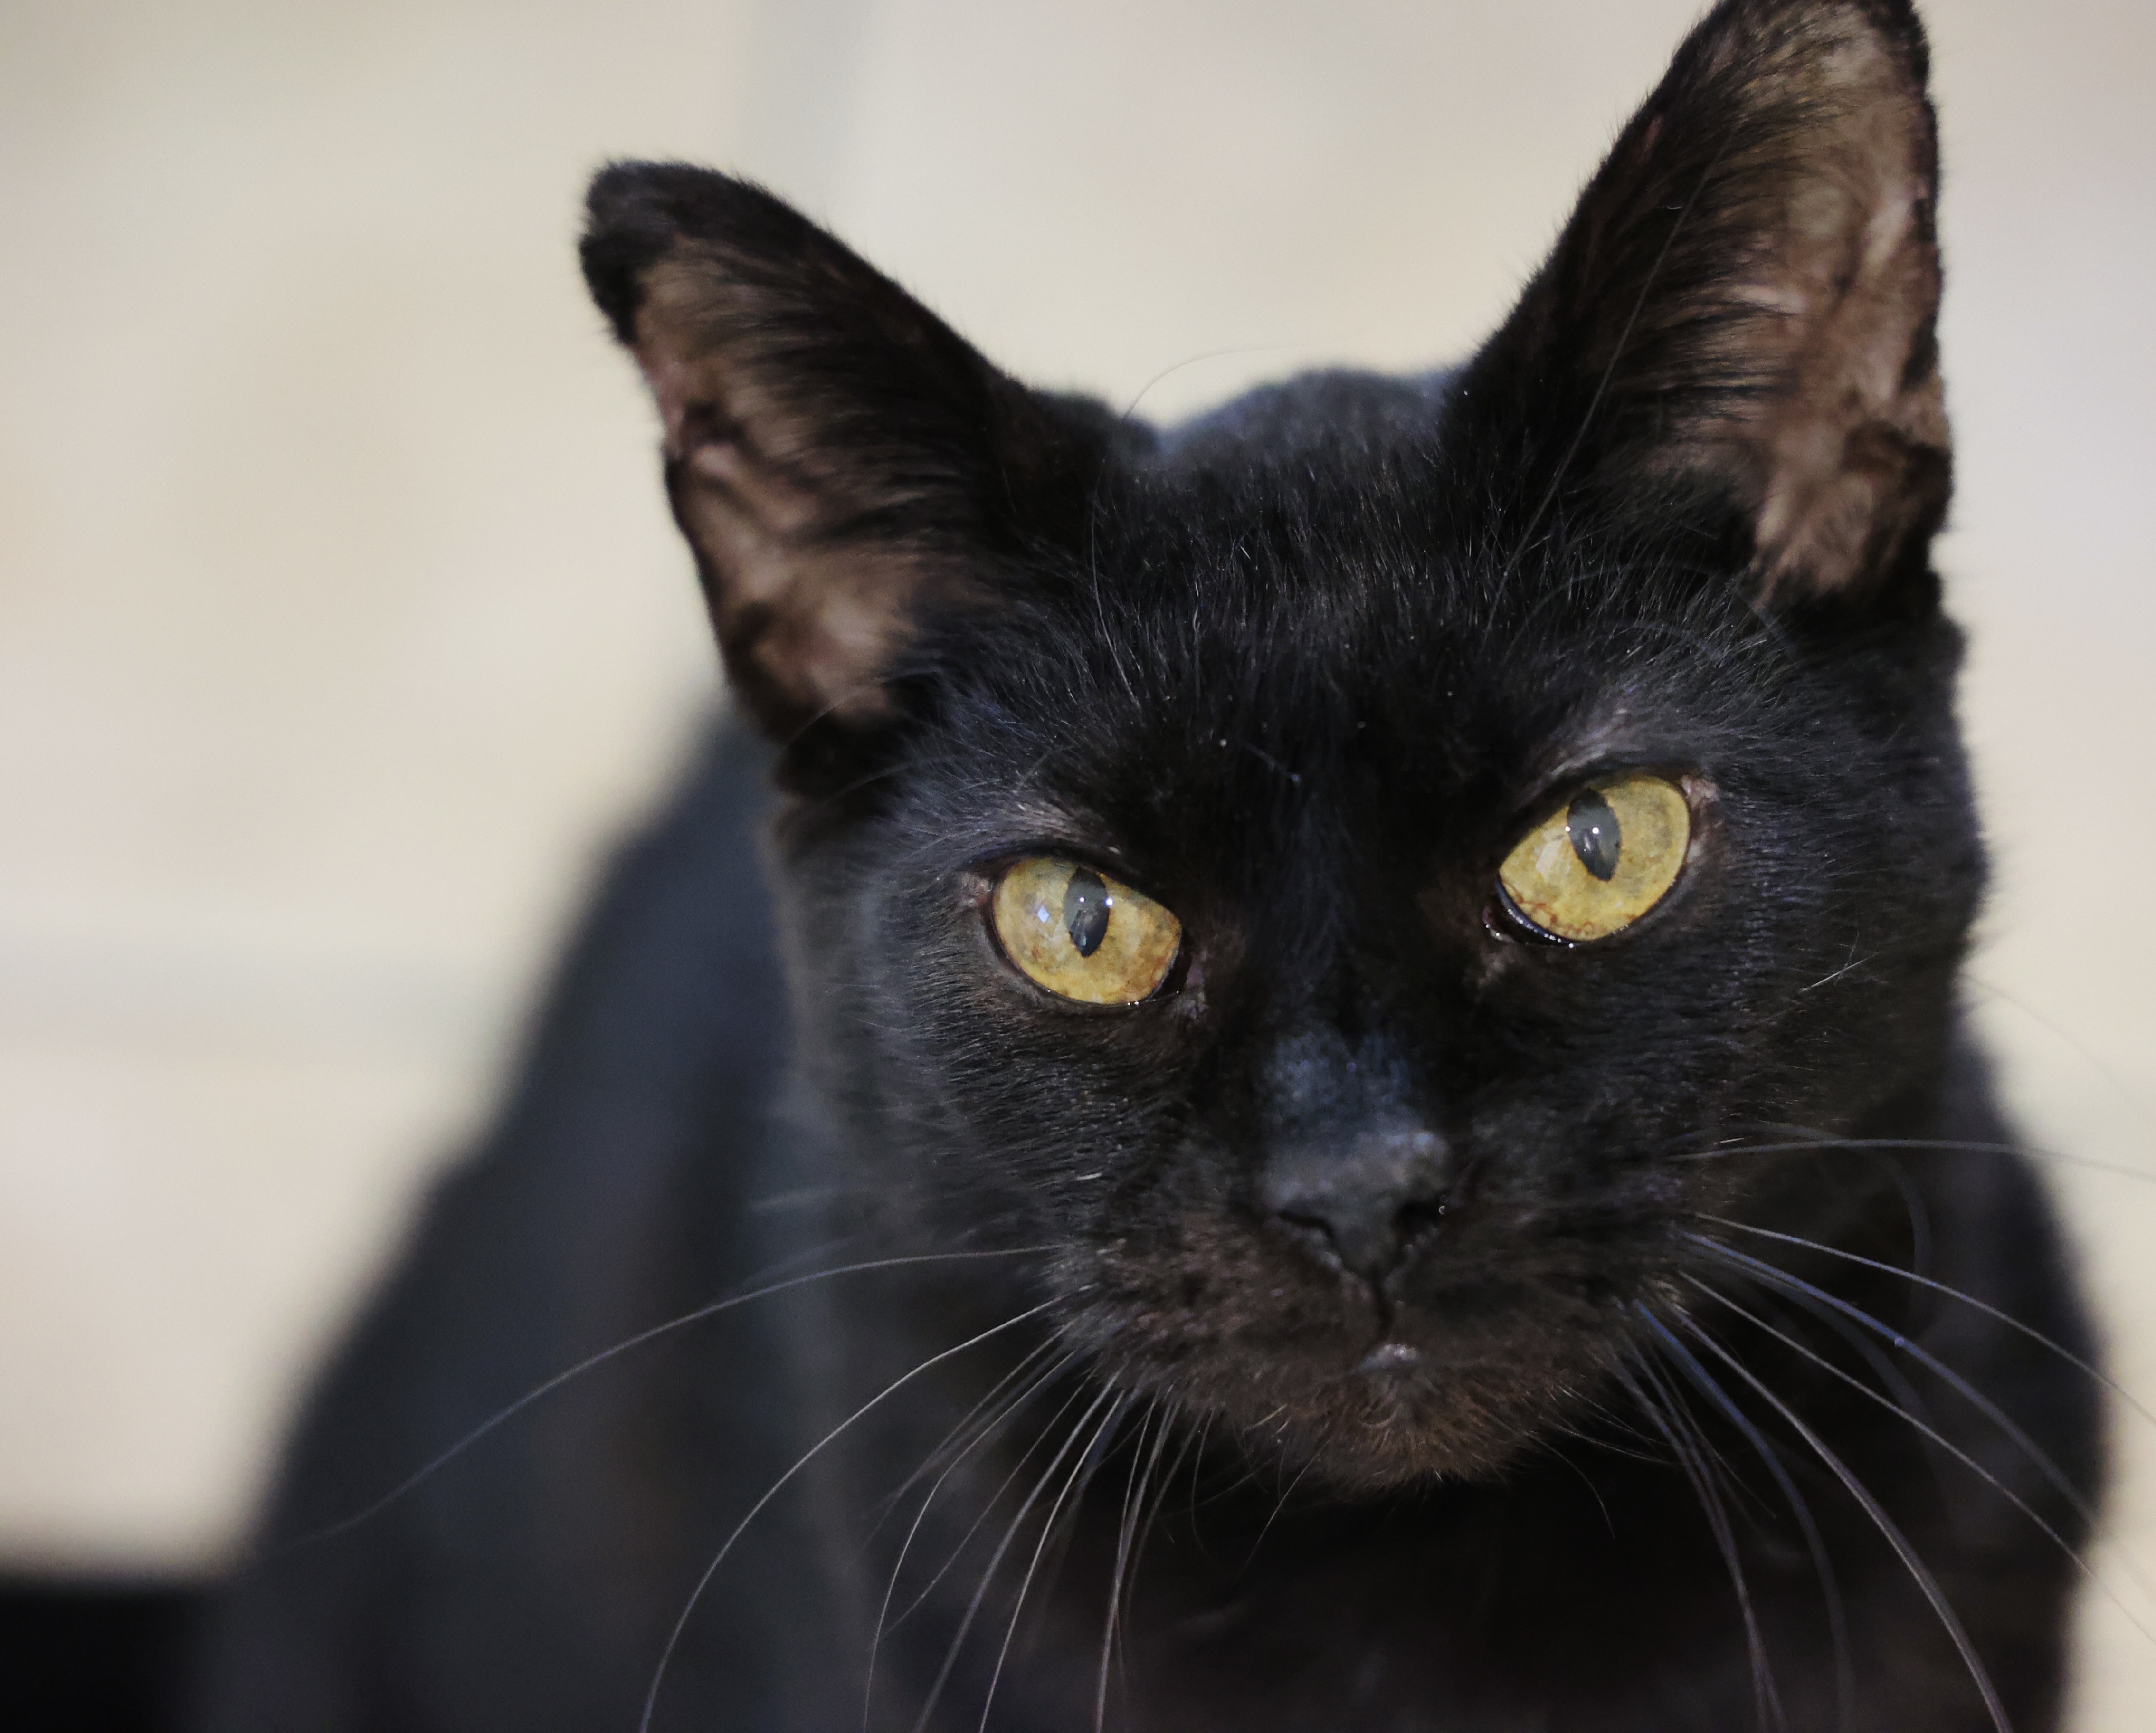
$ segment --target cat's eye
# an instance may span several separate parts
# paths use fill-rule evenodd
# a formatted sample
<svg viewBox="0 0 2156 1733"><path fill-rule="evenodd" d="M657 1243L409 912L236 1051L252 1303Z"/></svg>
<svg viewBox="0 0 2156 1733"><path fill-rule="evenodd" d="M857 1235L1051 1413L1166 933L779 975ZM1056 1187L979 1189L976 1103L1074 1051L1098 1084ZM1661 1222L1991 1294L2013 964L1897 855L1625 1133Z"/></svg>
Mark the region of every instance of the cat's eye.
<svg viewBox="0 0 2156 1733"><path fill-rule="evenodd" d="M1086 866L1058 857L1029 857L1005 869L993 893L992 919L997 938L1009 959L1034 984L1060 997L1091 1005L1133 1005L1149 998L1164 982L1181 947L1181 926L1175 916L1158 902Z"/></svg>
<svg viewBox="0 0 2156 1733"><path fill-rule="evenodd" d="M1596 784L1575 795L1517 843L1499 869L1500 883L1514 912L1539 931L1569 941L1587 942L1609 937L1640 918L1667 895L1683 866L1691 837L1691 810L1682 791L1662 777L1629 773Z"/></svg>

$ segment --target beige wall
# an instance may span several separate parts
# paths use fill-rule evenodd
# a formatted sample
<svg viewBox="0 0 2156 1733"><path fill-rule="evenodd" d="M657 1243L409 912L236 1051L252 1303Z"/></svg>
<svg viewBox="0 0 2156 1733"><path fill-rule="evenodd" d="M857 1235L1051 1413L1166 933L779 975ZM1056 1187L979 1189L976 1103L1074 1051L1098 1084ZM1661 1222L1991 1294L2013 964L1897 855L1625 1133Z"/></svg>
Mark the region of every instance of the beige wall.
<svg viewBox="0 0 2156 1733"><path fill-rule="evenodd" d="M227 1552L303 1366L388 1244L413 1189L481 1113L526 990L608 834L648 798L714 681L684 561L662 520L645 409L580 296L569 246L581 179L608 154L678 153L746 167L806 203L1017 369L1170 413L1313 357L1420 363L1455 354L1496 316L1625 110L1648 87L1692 10L1689 1L1101 0L1082 8L1003 0L389 0L349 9L233 0L18 0L0 9L0 1562L192 1566ZM1964 481L1944 562L1977 642L1968 705L2002 868L1978 990L2036 1135L2054 1147L2156 1171L2156 923L2138 913L2156 867L2156 800L2146 795L2156 600L2143 523L2156 459L2147 285L2156 276L2156 13L2128 0L1938 0L1930 8L1948 154L1948 355ZM2156 1402L2156 1183L2062 1169L2112 1319L2120 1376ZM2083 1726L2136 1727L2135 1676L2156 1677L2156 1644L2099 1611ZM2121 1519L2156 1577L2156 1426L2133 1422ZM2150 1597L2106 1563L2145 1623Z"/></svg>

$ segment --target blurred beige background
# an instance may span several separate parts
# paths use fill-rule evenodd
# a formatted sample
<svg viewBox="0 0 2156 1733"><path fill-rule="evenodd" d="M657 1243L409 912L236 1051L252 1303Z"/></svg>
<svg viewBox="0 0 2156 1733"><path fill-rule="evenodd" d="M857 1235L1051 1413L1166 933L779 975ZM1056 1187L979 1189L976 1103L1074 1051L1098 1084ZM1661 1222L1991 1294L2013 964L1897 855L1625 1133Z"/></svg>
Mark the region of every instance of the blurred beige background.
<svg viewBox="0 0 2156 1733"><path fill-rule="evenodd" d="M1691 0L1099 0L1083 8L1010 0L385 0L345 9L236 0L0 0L0 1566L131 1571L210 1568L229 1554L309 1362L392 1247L414 1191L483 1115L534 978L610 835L650 800L716 685L685 561L663 517L648 409L581 296L571 245L582 180L610 154L682 154L756 173L829 221L1016 370L1170 414L1313 358L1419 365L1455 356L1495 319L1695 11ZM1967 704L2001 867L1976 994L2035 1137L2046 1146L2156 1172L2156 928L2134 887L2156 874L2156 579L2144 527L2156 460L2148 285L2156 276L2156 11L2134 0L1933 0L1947 165L1948 352L1963 485L1943 560L1975 645ZM2156 1181L2059 1169L2105 1301L2121 1379L2156 1405ZM2156 1643L2097 1598L2078 1726L2144 1727ZM2132 1422L2116 1528L2156 1577L2156 1426ZM2113 1548L2097 1567L2153 1629L2150 1598Z"/></svg>

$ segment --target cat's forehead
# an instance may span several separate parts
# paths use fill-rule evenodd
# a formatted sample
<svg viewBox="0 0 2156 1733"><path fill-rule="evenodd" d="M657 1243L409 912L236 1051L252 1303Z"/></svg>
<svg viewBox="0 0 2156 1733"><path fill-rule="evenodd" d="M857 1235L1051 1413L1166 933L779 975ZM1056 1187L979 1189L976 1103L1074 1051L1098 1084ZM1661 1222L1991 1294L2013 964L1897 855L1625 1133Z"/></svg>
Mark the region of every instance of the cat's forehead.
<svg viewBox="0 0 2156 1733"><path fill-rule="evenodd" d="M970 651L945 728L927 754L965 789L966 818L991 830L1143 863L1171 856L1204 862L1209 880L1265 875L1268 863L1352 850L1421 861L1441 844L1487 849L1568 777L1617 764L1701 764L1727 742L1751 669L1724 628L1621 573L1507 566L1502 553L1450 535L1432 466L1368 463L1368 450L1286 462L1237 455L1139 474L1111 507L1089 562L1067 569L1050 604L1017 609Z"/></svg>
<svg viewBox="0 0 2156 1733"><path fill-rule="evenodd" d="M1343 754L1381 760L1421 781L1510 759L1523 772L1604 744L1617 751L1693 703L1702 684L1731 692L1745 684L1759 621L1723 587L1673 578L1651 551L1565 545L1558 525L1527 555L1478 518L1472 471L1448 450L1443 383L1322 374L1255 393L1182 429L1101 483L1083 554L1019 608L1019 630L973 659L1007 714L1084 718L1056 759L1109 761L1141 753L1155 778L1171 779L1243 740L1294 775L1337 769Z"/></svg>
<svg viewBox="0 0 2156 1733"><path fill-rule="evenodd" d="M1471 687L1479 671L1507 681L1537 662L1573 670L1591 684L1604 652L1642 631L1722 640L1754 620L1749 608L1728 609L1731 585L1703 594L1696 571L1672 582L1676 549L1636 537L1621 543L1579 535L1560 512L1533 513L1515 499L1493 508L1491 479L1472 426L1458 414L1452 373L1406 379L1325 371L1258 388L1162 435L1157 445L1124 459L1100 482L1088 527L1085 594L1097 631L1148 630L1193 661L1224 660L1295 682L1329 673L1331 685L1376 693L1390 681L1420 691Z"/></svg>
<svg viewBox="0 0 2156 1733"><path fill-rule="evenodd" d="M1152 448L1127 460L1106 482L1114 496L1114 530L1139 561L1192 575L1245 573L1263 599L1283 609L1337 607L1380 576L1404 582L1440 566L1460 516L1445 412L1446 374L1416 381L1328 371L1260 388L1163 434ZM1427 583L1414 586L1428 603L1438 600Z"/></svg>

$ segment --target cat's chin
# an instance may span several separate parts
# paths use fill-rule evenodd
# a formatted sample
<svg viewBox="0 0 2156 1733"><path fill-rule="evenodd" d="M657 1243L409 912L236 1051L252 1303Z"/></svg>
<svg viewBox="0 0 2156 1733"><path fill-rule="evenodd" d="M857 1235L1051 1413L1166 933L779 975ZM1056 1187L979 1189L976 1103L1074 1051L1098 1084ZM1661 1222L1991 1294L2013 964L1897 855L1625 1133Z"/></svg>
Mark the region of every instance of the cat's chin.
<svg viewBox="0 0 2156 1733"><path fill-rule="evenodd" d="M1209 1370L1183 1363L1167 1384L1185 1412L1227 1423L1251 1457L1269 1460L1307 1484L1313 1478L1348 1492L1383 1490L1436 1479L1476 1478L1500 1469L1536 1437L1578 1409L1579 1380L1524 1376L1516 1365L1445 1364L1399 1343L1383 1342L1346 1370L1322 1375L1308 1365L1254 1376L1255 1367L1227 1363Z"/></svg>

